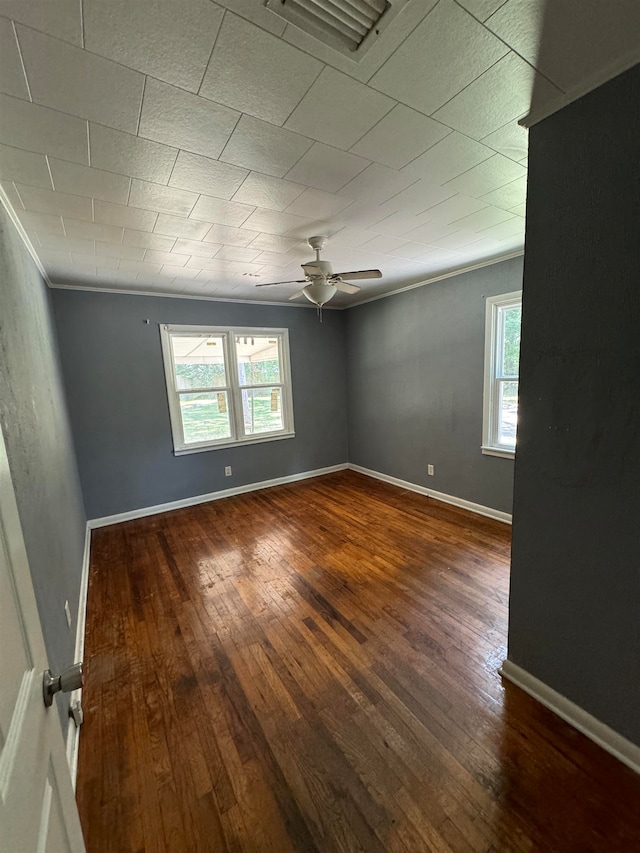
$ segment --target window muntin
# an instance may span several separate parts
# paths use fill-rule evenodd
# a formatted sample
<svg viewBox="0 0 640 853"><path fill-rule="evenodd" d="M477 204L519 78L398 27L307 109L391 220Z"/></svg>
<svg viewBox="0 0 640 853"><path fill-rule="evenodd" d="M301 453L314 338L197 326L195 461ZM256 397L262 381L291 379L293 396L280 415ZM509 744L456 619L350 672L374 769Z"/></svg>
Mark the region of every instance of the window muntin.
<svg viewBox="0 0 640 853"><path fill-rule="evenodd" d="M515 453L518 405L518 387L521 319L521 291L487 299L485 337L485 372L482 452L492 455L512 457Z"/></svg>
<svg viewBox="0 0 640 853"><path fill-rule="evenodd" d="M294 436L289 357L288 334L287 329L268 329L177 326L160 326L175 454L187 453L219 447Z"/></svg>

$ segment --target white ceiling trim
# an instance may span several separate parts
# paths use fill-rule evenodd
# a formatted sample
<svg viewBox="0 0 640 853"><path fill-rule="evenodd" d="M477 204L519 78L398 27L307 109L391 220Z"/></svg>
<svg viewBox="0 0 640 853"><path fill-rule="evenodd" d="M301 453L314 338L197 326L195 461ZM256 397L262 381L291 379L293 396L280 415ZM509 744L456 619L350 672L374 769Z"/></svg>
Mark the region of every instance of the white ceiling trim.
<svg viewBox="0 0 640 853"><path fill-rule="evenodd" d="M285 307L317 310L316 306L309 303L278 302L258 300L239 299L192 294L147 291L119 288L92 287L87 285L69 285L49 282L49 288L54 289L73 290L80 291L161 298L182 299L241 304L249 306L256 305L275 307ZM325 305L322 310L343 310L351 306L333 306Z"/></svg>
<svg viewBox="0 0 640 853"><path fill-rule="evenodd" d="M535 108L517 123L528 129L537 124L546 118L586 95L633 67L640 62L640 43L638 48L618 57L612 62L553 100L545 103L543 107Z"/></svg>
<svg viewBox="0 0 640 853"><path fill-rule="evenodd" d="M50 279L35 250L25 230L17 216L2 186L0 186L0 202L5 209L11 221L36 265L41 275L48 286L52 286Z"/></svg>
<svg viewBox="0 0 640 853"><path fill-rule="evenodd" d="M49 286L53 289L60 289L84 291L90 292L178 299L188 299L202 301L227 302L236 304L315 309L314 305L302 303L263 301L205 296L191 294L173 293L165 293L114 288L94 287L82 285L67 285L49 282ZM482 268L490 266L524 255L524 249L498 257L490 259L429 278L397 290L388 292L342 306L332 305L324 305L322 310L329 310L342 311L375 301L393 296Z"/></svg>
<svg viewBox="0 0 640 853"><path fill-rule="evenodd" d="M524 248L520 250L494 258L489 259L428 278L422 281L388 292L381 294L356 302L351 302L346 308L350 308L376 301L415 289L430 285L439 281L447 279L489 266L524 255Z"/></svg>

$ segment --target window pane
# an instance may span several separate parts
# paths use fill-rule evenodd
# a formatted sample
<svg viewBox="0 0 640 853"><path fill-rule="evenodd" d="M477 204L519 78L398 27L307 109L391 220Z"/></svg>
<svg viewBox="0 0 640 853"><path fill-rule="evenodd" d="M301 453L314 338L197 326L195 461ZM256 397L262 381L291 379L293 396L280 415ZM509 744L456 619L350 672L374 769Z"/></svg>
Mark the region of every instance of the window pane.
<svg viewBox="0 0 640 853"><path fill-rule="evenodd" d="M202 388L223 387L227 385L225 367L223 338L219 336L204 337L200 336L191 337L173 335L172 342L176 380L178 390L188 390Z"/></svg>
<svg viewBox="0 0 640 853"><path fill-rule="evenodd" d="M503 335L503 343L502 376L518 376L519 368L520 338L521 320L521 306L518 306L502 309Z"/></svg>
<svg viewBox="0 0 640 853"><path fill-rule="evenodd" d="M515 448L516 438L517 414L518 408L518 382L510 381L504 381L499 383L500 393L499 399L498 422L498 444Z"/></svg>
<svg viewBox="0 0 640 853"><path fill-rule="evenodd" d="M221 392L183 394L179 396L185 444L219 440L231 437L231 432L228 399L226 390Z"/></svg>
<svg viewBox="0 0 640 853"><path fill-rule="evenodd" d="M247 435L283 430L284 426L282 410L282 394L280 388L259 388L257 389L246 389L242 391L242 399L245 431Z"/></svg>
<svg viewBox="0 0 640 853"><path fill-rule="evenodd" d="M278 339L273 337L241 336L236 336L235 341L240 385L252 385L280 383L280 373Z"/></svg>

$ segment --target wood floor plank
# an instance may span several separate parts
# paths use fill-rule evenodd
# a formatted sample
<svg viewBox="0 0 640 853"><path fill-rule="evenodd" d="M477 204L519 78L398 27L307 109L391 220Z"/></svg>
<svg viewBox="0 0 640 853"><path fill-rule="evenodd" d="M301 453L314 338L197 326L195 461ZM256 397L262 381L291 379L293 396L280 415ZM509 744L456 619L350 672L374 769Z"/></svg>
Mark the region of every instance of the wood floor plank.
<svg viewBox="0 0 640 853"><path fill-rule="evenodd" d="M640 848L640 778L496 673L506 649L510 538L506 525L348 471L329 475L93 531L86 641L85 723L80 743L78 802L89 853L450 853L630 853Z"/></svg>

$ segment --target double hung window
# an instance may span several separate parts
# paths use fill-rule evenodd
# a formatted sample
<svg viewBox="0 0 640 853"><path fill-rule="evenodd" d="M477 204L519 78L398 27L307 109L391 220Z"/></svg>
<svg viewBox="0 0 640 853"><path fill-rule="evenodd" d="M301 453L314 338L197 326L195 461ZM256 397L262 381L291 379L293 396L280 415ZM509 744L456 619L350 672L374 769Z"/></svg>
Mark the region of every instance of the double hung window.
<svg viewBox="0 0 640 853"><path fill-rule="evenodd" d="M160 326L175 454L179 454L290 437L294 435L288 336L287 329L178 326Z"/></svg>
<svg viewBox="0 0 640 853"><path fill-rule="evenodd" d="M513 457L515 452L517 423L521 313L522 295L520 291L486 299L485 356L484 404L482 452L491 455Z"/></svg>

